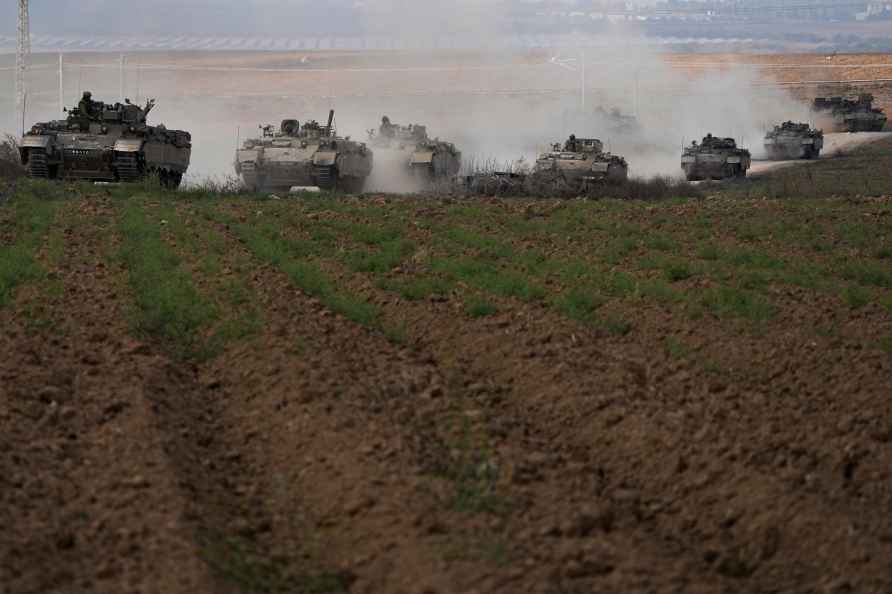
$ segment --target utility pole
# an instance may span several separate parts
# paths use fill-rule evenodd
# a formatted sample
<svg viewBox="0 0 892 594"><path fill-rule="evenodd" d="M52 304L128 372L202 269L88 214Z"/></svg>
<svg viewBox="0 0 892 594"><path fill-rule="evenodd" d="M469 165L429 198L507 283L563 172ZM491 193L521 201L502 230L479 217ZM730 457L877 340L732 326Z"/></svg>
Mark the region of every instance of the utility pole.
<svg viewBox="0 0 892 594"><path fill-rule="evenodd" d="M22 125L21 133L24 133L24 126L27 92L27 75L29 70L31 49L30 38L29 13L29 0L19 0L18 7L17 45L16 64L16 113L17 123Z"/></svg>
<svg viewBox="0 0 892 594"><path fill-rule="evenodd" d="M122 102L124 101L125 69L125 58L124 54L120 54L119 59L119 101Z"/></svg>
<svg viewBox="0 0 892 594"><path fill-rule="evenodd" d="M63 55L60 51L58 62L59 95L59 114L62 114L65 106L64 103L64 74Z"/></svg>

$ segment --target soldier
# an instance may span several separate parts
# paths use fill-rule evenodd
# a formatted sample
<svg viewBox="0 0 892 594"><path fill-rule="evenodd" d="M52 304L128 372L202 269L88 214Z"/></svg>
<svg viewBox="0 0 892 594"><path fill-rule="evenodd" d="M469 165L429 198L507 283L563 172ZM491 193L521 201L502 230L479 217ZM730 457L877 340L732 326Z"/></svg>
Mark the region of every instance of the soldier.
<svg viewBox="0 0 892 594"><path fill-rule="evenodd" d="M576 139L575 134L571 134L568 140L565 144L564 150L570 152L578 152L577 143Z"/></svg>
<svg viewBox="0 0 892 594"><path fill-rule="evenodd" d="M382 116L382 122L379 129L379 134L387 138L393 138L395 135L395 126L391 124L390 120L388 116Z"/></svg>
<svg viewBox="0 0 892 594"><path fill-rule="evenodd" d="M84 91L82 98L79 103L79 109L81 116L89 119L93 119L98 116L95 112L95 104L97 103L92 100L92 93L89 91Z"/></svg>

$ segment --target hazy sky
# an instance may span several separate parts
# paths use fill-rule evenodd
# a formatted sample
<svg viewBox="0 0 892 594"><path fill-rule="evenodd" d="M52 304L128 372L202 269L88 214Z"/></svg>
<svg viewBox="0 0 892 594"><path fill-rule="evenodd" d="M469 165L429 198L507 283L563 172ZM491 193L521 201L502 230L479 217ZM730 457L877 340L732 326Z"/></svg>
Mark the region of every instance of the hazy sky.
<svg viewBox="0 0 892 594"><path fill-rule="evenodd" d="M329 31L355 31L359 22L354 0L246 0L227 2L219 0L31 0L31 25L33 33L75 33L120 35L135 34L255 34L266 31L276 35L306 34L320 27ZM5 0L0 8L0 29L7 33L15 32L16 2Z"/></svg>
<svg viewBox="0 0 892 594"><path fill-rule="evenodd" d="M471 33L490 28L494 21L504 22L507 8L529 3L524 0L387 0L42 0L31 0L31 26L34 34L151 35L175 34L214 35L257 35L265 33L278 36L289 36L338 33L346 35L365 32L402 35L418 32L452 32L469 29ZM0 4L0 32L8 34L15 32L16 1L4 0ZM580 0L580 8L591 4ZM562 5L573 7L571 2Z"/></svg>

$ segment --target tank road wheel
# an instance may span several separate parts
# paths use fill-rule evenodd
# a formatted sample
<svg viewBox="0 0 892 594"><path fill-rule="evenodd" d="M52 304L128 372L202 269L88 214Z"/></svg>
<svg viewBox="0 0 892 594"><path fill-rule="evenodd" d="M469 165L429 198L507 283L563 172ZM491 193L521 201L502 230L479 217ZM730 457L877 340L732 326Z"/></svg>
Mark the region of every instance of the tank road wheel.
<svg viewBox="0 0 892 594"><path fill-rule="evenodd" d="M28 160L27 167L28 175L33 178L50 178L50 173L46 154L43 149L31 149L28 153Z"/></svg>
<svg viewBox="0 0 892 594"><path fill-rule="evenodd" d="M145 173L143 165L140 161L139 156L135 153L124 153L116 152L113 165L118 181L123 182L132 182L137 181L143 177Z"/></svg>
<svg viewBox="0 0 892 594"><path fill-rule="evenodd" d="M333 190L335 187L336 177L337 177L333 166L314 166L314 178L317 186L325 190Z"/></svg>

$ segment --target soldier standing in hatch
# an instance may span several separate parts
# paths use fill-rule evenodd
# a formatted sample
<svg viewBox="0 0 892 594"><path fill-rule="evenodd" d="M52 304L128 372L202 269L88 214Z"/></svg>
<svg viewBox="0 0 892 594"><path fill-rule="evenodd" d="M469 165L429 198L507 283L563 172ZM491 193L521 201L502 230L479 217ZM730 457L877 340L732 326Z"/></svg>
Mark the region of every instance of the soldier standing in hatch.
<svg viewBox="0 0 892 594"><path fill-rule="evenodd" d="M82 98L79 103L79 109L81 116L89 119L93 119L97 116L96 111L96 103L92 99L92 95L90 91L84 91Z"/></svg>
<svg viewBox="0 0 892 594"><path fill-rule="evenodd" d="M394 125L392 125L388 116L382 116L382 122L379 129L379 134L386 138L392 138L395 136Z"/></svg>
<svg viewBox="0 0 892 594"><path fill-rule="evenodd" d="M578 152L577 143L576 139L575 134L571 134L568 140L565 144L565 150L569 152Z"/></svg>

